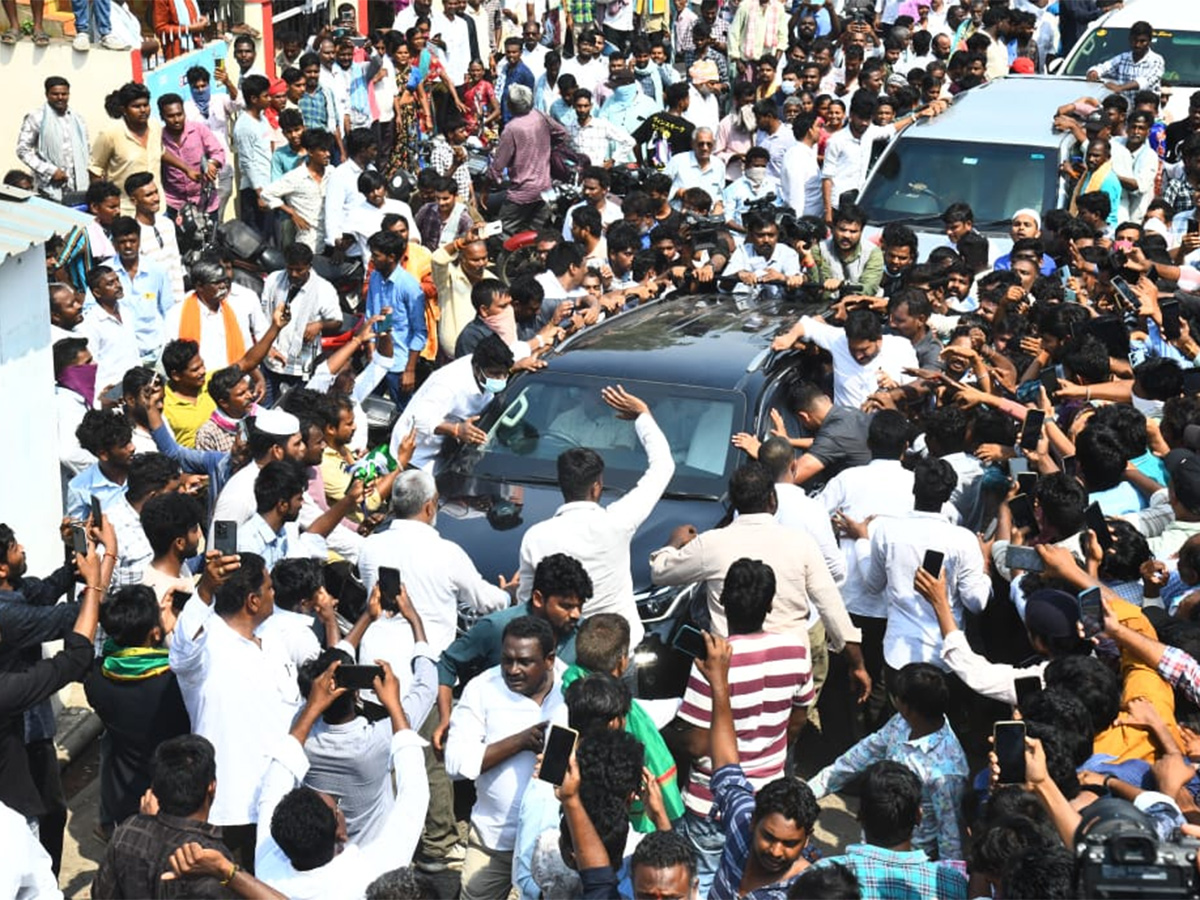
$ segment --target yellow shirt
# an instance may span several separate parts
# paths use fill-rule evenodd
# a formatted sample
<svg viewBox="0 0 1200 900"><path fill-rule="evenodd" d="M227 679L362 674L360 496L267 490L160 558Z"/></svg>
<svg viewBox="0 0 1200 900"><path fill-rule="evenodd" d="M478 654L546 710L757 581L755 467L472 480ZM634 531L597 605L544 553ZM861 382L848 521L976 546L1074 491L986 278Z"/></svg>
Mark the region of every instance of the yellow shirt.
<svg viewBox="0 0 1200 900"><path fill-rule="evenodd" d="M176 441L182 446L194 448L197 430L209 419L216 408L216 404L207 390L211 372L206 377L202 388L195 399L176 393L168 384L164 390L163 416L173 431Z"/></svg>
<svg viewBox="0 0 1200 900"><path fill-rule="evenodd" d="M352 479L347 461L335 448L327 446L322 457L321 468L321 476L324 484L327 503L332 505L344 497ZM382 506L383 500L376 491L372 491L364 497L368 512L375 512ZM361 502L355 509L346 514L346 518L360 524L365 519Z"/></svg>
<svg viewBox="0 0 1200 900"><path fill-rule="evenodd" d="M1182 740L1175 718L1174 690L1152 666L1148 666L1132 658L1127 651L1122 651L1121 659L1122 693L1122 705L1137 697L1143 697L1149 701L1166 724L1177 743ZM1137 759L1152 763L1158 758L1159 752L1151 733L1145 726L1122 723L1123 716L1094 738L1094 752L1113 755L1120 762ZM1123 600L1113 599L1111 604L1122 624L1153 640L1158 639L1153 627L1139 608Z"/></svg>
<svg viewBox="0 0 1200 900"><path fill-rule="evenodd" d="M159 177L161 165L162 147L162 126L152 118L147 124L146 141L144 145L129 130L123 119L115 122L100 132L92 144L89 171L103 180L111 182L121 190L121 214L131 216L135 215L133 203L124 190L124 182L129 175L139 172L149 172Z"/></svg>

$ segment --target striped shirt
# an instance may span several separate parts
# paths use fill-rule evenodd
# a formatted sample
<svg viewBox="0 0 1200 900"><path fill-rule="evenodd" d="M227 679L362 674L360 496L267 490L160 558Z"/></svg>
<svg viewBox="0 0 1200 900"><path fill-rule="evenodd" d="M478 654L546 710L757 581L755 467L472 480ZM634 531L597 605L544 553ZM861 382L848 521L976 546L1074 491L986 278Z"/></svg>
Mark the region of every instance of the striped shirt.
<svg viewBox="0 0 1200 900"><path fill-rule="evenodd" d="M794 707L811 705L815 699L809 654L805 643L791 635L760 632L746 635L731 635L732 653L729 674L731 702L742 770L755 792L784 773L787 751L787 725ZM708 730L712 720L711 686L694 665L678 715L681 721ZM697 815L708 816L713 800L710 784L712 761L707 756L695 761L684 794L685 807Z"/></svg>

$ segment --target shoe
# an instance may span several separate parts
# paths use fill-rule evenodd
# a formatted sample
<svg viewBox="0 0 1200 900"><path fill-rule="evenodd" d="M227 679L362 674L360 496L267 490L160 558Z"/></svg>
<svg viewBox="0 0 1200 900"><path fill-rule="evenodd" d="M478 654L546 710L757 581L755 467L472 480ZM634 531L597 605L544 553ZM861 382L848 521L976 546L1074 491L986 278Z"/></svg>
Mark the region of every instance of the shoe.
<svg viewBox="0 0 1200 900"><path fill-rule="evenodd" d="M116 36L110 33L102 37L99 43L103 49L115 51L127 51L131 49L130 45L126 43Z"/></svg>
<svg viewBox="0 0 1200 900"><path fill-rule="evenodd" d="M91 48L91 43L88 34L81 33L76 35L72 43L73 50L80 52L88 52Z"/></svg>

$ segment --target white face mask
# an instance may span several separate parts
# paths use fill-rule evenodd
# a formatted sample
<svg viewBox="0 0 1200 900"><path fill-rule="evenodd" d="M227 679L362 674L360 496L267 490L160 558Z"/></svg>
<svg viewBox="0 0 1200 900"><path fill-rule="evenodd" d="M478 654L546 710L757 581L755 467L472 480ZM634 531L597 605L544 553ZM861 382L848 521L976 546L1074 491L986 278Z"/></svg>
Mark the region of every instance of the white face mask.
<svg viewBox="0 0 1200 900"><path fill-rule="evenodd" d="M740 115L742 126L746 131L752 132L756 130L757 124L755 115L751 106L747 105L740 108Z"/></svg>
<svg viewBox="0 0 1200 900"><path fill-rule="evenodd" d="M757 187L765 180L767 169L764 167L754 167L745 169L745 174L748 181Z"/></svg>
<svg viewBox="0 0 1200 900"><path fill-rule="evenodd" d="M779 86L779 90L786 96L793 95L797 89L797 85L795 81L783 80Z"/></svg>

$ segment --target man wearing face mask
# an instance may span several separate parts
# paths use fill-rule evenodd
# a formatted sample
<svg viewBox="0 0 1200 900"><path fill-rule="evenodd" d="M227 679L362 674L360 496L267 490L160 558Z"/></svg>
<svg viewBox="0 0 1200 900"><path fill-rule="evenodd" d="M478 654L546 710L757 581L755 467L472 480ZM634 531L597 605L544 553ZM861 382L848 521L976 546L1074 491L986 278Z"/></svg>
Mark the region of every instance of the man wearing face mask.
<svg viewBox="0 0 1200 900"><path fill-rule="evenodd" d="M753 147L746 153L744 174L731 182L724 192L723 199L727 226L735 233L747 231L749 226L743 226L743 216L751 203L773 197L772 205L776 207L780 206L781 192L778 182L770 173L769 166L770 155L765 147Z"/></svg>
<svg viewBox="0 0 1200 900"><path fill-rule="evenodd" d="M552 346L557 338L563 334L562 329L558 328L556 319L552 319L527 341L520 340L517 331L517 324L512 299L506 286L500 280L489 278L481 281L473 288L471 298L477 316L461 331L455 350L455 358L470 357L481 341L493 334L498 335L513 352L515 359L521 360L541 350Z"/></svg>
<svg viewBox="0 0 1200 900"><path fill-rule="evenodd" d="M497 394L504 390L514 362L513 352L499 335L492 334L479 341L473 352L435 371L413 396L393 429L390 446L394 456L399 450L400 442L415 429L417 442L410 465L431 472L448 436L461 443L480 445L486 441L488 435L476 426L475 422Z"/></svg>

